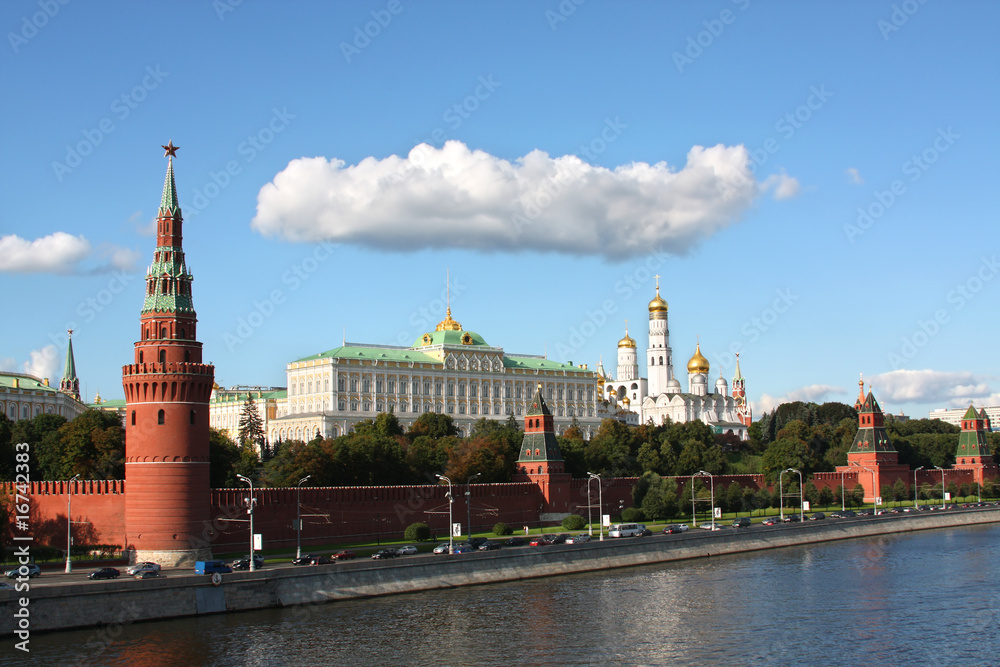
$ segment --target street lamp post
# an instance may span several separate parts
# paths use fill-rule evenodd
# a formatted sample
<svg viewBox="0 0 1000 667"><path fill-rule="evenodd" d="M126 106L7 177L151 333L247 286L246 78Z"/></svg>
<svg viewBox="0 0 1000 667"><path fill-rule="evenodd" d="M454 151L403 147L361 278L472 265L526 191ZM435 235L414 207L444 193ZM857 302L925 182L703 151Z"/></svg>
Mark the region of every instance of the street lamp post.
<svg viewBox="0 0 1000 667"><path fill-rule="evenodd" d="M477 473L468 478L467 483L467 489L465 493L467 506L468 532L468 538L471 542L472 537L471 530L471 481L481 476L481 473Z"/></svg>
<svg viewBox="0 0 1000 667"><path fill-rule="evenodd" d="M72 573L71 551L72 541L71 529L72 525L71 504L72 490L71 485L68 489L67 498L67 547L66 556L65 573ZM79 473L69 480L69 486L80 477Z"/></svg>
<svg viewBox="0 0 1000 667"><path fill-rule="evenodd" d="M711 516L711 525L713 531L717 529L715 522L714 492L714 477L712 474L702 470L695 474L695 476L709 476L710 480ZM694 493L694 487L692 481L692 498Z"/></svg>
<svg viewBox="0 0 1000 667"><path fill-rule="evenodd" d="M846 511L846 503L845 496L846 498L845 477L845 471L841 470L842 480L841 488L842 506L842 512Z"/></svg>
<svg viewBox="0 0 1000 667"><path fill-rule="evenodd" d="M448 485L448 492L446 493L449 503L449 520L448 524L449 540L449 554L453 554L453 531L452 527L453 523L452 510L452 506L454 501L451 488L452 484L450 478L439 474L435 474L438 479L446 481Z"/></svg>
<svg viewBox="0 0 1000 667"><path fill-rule="evenodd" d="M593 480L593 476L590 476L588 479L587 487L588 485L588 533L592 538L592 506L591 483Z"/></svg>
<svg viewBox="0 0 1000 667"><path fill-rule="evenodd" d="M300 495L301 485L309 479L310 479L311 475L307 475L307 476L299 480L297 487L297 517L296 521L297 531L297 544L296 559L301 558L301 511Z"/></svg>
<svg viewBox="0 0 1000 667"><path fill-rule="evenodd" d="M783 474L788 471L786 470L779 473L779 511L780 519L782 523L784 522L783 509Z"/></svg>
<svg viewBox="0 0 1000 667"><path fill-rule="evenodd" d="M933 466L941 472L942 482L942 509L946 509L945 496L945 472L943 468L939 466Z"/></svg>
<svg viewBox="0 0 1000 667"><path fill-rule="evenodd" d="M695 474L692 474L690 479L691 487L692 518L692 527L697 527L697 523L695 503L695 491L694 480Z"/></svg>
<svg viewBox="0 0 1000 667"><path fill-rule="evenodd" d="M604 537L603 532L603 506L601 477L599 475L588 471L588 475L591 480L596 479L598 480L599 496L599 541L603 541Z"/></svg>
<svg viewBox="0 0 1000 667"><path fill-rule="evenodd" d="M253 485L252 480L242 475L237 475L237 478L249 485L250 491L250 495L247 501L249 519L250 539L249 568L251 572L256 570L254 559L254 542L253 519L253 512L255 501L253 494Z"/></svg>
<svg viewBox="0 0 1000 667"><path fill-rule="evenodd" d="M800 493L800 523L804 522L803 495L803 480L801 471L797 469L792 468L788 468L783 472L794 472L798 473L800 483L799 487Z"/></svg>
<svg viewBox="0 0 1000 667"><path fill-rule="evenodd" d="M914 508L919 510L918 497L917 472L925 468L921 466L913 470L914 485L913 483L914 493Z"/></svg>

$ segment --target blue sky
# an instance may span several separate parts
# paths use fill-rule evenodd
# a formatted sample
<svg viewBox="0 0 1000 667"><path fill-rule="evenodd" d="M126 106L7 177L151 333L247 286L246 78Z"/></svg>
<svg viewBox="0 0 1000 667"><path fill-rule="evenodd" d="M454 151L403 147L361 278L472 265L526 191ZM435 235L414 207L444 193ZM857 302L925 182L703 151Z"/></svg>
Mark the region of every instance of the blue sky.
<svg viewBox="0 0 1000 667"><path fill-rule="evenodd" d="M702 2L282 3L274 2L86 3L37 0L0 6L3 151L0 157L0 274L5 303L0 324L0 367L60 377L66 328L73 327L78 372L88 397L121 398L120 366L131 359L166 160L159 146L171 140L180 147L175 167L201 342L221 384L284 385L286 362L350 341L407 345L442 318L446 269L451 269L453 317L504 350L612 368L625 323L643 351L655 273L670 307L671 344L680 370L699 342L713 369L731 378L736 348L756 414L784 399L852 401L862 372L888 410L922 416L935 407L1000 401L994 338L998 316L996 167L1000 6L990 2Z"/></svg>

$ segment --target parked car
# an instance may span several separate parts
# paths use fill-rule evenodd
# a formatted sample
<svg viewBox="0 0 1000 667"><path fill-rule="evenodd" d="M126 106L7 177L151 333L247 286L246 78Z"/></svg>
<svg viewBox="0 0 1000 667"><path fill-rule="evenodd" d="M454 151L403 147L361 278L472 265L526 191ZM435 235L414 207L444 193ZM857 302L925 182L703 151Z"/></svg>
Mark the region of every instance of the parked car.
<svg viewBox="0 0 1000 667"><path fill-rule="evenodd" d="M635 536L642 537L652 536L653 532L649 529L643 526L639 533Z"/></svg>
<svg viewBox="0 0 1000 667"><path fill-rule="evenodd" d="M88 579L96 580L103 579L115 579L120 576L120 572L118 569L111 567L103 567L92 572L88 575Z"/></svg>
<svg viewBox="0 0 1000 667"><path fill-rule="evenodd" d="M162 576L160 572L155 570L150 570L148 569L139 571L133 576L137 579L158 578Z"/></svg>
<svg viewBox="0 0 1000 667"><path fill-rule="evenodd" d="M751 522L749 518L745 517L738 517L733 520L732 527L735 528L746 528L751 526Z"/></svg>
<svg viewBox="0 0 1000 667"><path fill-rule="evenodd" d="M565 544L567 539L572 536L569 534L560 534L555 536L555 537L551 539L551 544Z"/></svg>
<svg viewBox="0 0 1000 667"><path fill-rule="evenodd" d="M414 555L418 553L417 547L412 545L408 545L400 547L396 548L397 555L401 556L406 555Z"/></svg>
<svg viewBox="0 0 1000 667"><path fill-rule="evenodd" d="M127 568L126 573L132 576L144 571L154 571L158 573L162 570L159 564L151 562L139 562Z"/></svg>
<svg viewBox="0 0 1000 667"><path fill-rule="evenodd" d="M41 572L40 567L34 563L20 566L6 572L6 576L11 579L17 578L22 576L35 577L40 576ZM27 568L26 573L21 573L21 568Z"/></svg>
<svg viewBox="0 0 1000 667"><path fill-rule="evenodd" d="M566 541L566 544L580 544L585 543L591 541L592 537L586 533L581 534L569 537Z"/></svg>
<svg viewBox="0 0 1000 667"><path fill-rule="evenodd" d="M529 543L525 538L519 537L510 537L505 543L504 541L504 546L509 547L525 546Z"/></svg>
<svg viewBox="0 0 1000 667"><path fill-rule="evenodd" d="M545 536L538 536L531 539L528 546L543 546L550 545L551 541Z"/></svg>
<svg viewBox="0 0 1000 667"><path fill-rule="evenodd" d="M476 550L470 545L466 543L455 546L452 553L455 554L460 554L471 553Z"/></svg>
<svg viewBox="0 0 1000 667"><path fill-rule="evenodd" d="M699 528L716 531L717 530L721 530L727 526L714 522L704 523L698 526Z"/></svg>
<svg viewBox="0 0 1000 667"><path fill-rule="evenodd" d="M793 514L789 514L784 516L783 522L787 523L800 522L800 516L797 512Z"/></svg>
<svg viewBox="0 0 1000 667"><path fill-rule="evenodd" d="M310 565L316 565L331 564L335 562L332 558L324 555L320 555L314 557L310 563Z"/></svg>
<svg viewBox="0 0 1000 667"><path fill-rule="evenodd" d="M356 555L353 551L347 550L343 550L336 553L331 557L336 560L342 560L355 559Z"/></svg>
<svg viewBox="0 0 1000 667"><path fill-rule="evenodd" d="M307 554L293 560L292 564L297 566L306 565L311 565L314 558L318 558L318 556Z"/></svg>
<svg viewBox="0 0 1000 667"><path fill-rule="evenodd" d="M221 561L213 560L215 561L196 561L194 570L197 575L209 575L217 573L229 573L233 571L232 568Z"/></svg>
<svg viewBox="0 0 1000 667"><path fill-rule="evenodd" d="M822 512L816 512L811 515L810 514L809 520L812 521L822 520L826 518L824 513Z"/></svg>
<svg viewBox="0 0 1000 667"><path fill-rule="evenodd" d="M395 549L389 548L384 548L372 554L371 559L389 559L397 557L397 553Z"/></svg>
<svg viewBox="0 0 1000 667"><path fill-rule="evenodd" d="M432 550L434 554L445 554L449 553L449 543L446 542L438 545Z"/></svg>
<svg viewBox="0 0 1000 667"><path fill-rule="evenodd" d="M773 516L771 517L767 517L762 521L762 525L767 526L773 526L781 523L781 518L777 516Z"/></svg>
<svg viewBox="0 0 1000 667"><path fill-rule="evenodd" d="M481 545L489 541L487 537L471 537L466 543L474 549L478 549Z"/></svg>
<svg viewBox="0 0 1000 667"><path fill-rule="evenodd" d="M231 566L234 571L241 570L250 570L250 562L249 557L243 557L232 562ZM259 569L263 567L264 563L264 558L258 554L253 554L254 564L254 569Z"/></svg>
<svg viewBox="0 0 1000 667"><path fill-rule="evenodd" d="M688 530L688 526L685 524L669 524L664 528L663 533L666 534L676 534L685 532Z"/></svg>
<svg viewBox="0 0 1000 667"><path fill-rule="evenodd" d="M486 541L477 548L481 551L498 550L502 547L499 542L490 541Z"/></svg>

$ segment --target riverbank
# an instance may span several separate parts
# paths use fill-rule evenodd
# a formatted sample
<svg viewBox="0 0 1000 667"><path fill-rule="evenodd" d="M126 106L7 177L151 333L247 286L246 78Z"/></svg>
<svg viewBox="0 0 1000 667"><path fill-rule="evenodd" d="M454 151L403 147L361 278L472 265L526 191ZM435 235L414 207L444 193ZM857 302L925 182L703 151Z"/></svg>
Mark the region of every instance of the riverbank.
<svg viewBox="0 0 1000 667"><path fill-rule="evenodd" d="M33 586L29 592L0 591L0 634L14 635L18 619L13 614L24 607L29 610L30 631L45 631L218 613L324 603L331 601L500 582L650 564L881 535L994 523L1000 523L1000 508L987 508L962 511L914 513L858 520L826 521L715 532L693 529L682 535L595 541L586 544L512 549L456 555L408 557L386 561L367 561L300 568L272 566L256 572L237 572L223 575L217 586L207 577L190 574L145 580L127 579L48 586ZM26 607L19 602L24 596L30 601Z"/></svg>

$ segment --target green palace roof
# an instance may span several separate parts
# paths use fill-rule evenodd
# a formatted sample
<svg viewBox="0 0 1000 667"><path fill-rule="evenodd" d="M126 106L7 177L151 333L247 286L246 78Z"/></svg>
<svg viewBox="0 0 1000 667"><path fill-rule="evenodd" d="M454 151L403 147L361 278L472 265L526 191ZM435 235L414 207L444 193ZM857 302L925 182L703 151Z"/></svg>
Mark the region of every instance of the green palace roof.
<svg viewBox="0 0 1000 667"><path fill-rule="evenodd" d="M14 388L16 379L19 389L27 391L40 391L52 393L57 393L59 388L51 386L46 386L42 380L33 376L22 374L0 374L0 387L7 388Z"/></svg>
<svg viewBox="0 0 1000 667"><path fill-rule="evenodd" d="M412 349L400 348L390 348L342 346L324 352L295 360L293 363L330 358L408 362L441 364L440 360Z"/></svg>
<svg viewBox="0 0 1000 667"><path fill-rule="evenodd" d="M454 330L431 331L423 334L417 338L412 347L416 348L439 345L458 346L489 346L486 342L478 333L470 331Z"/></svg>

